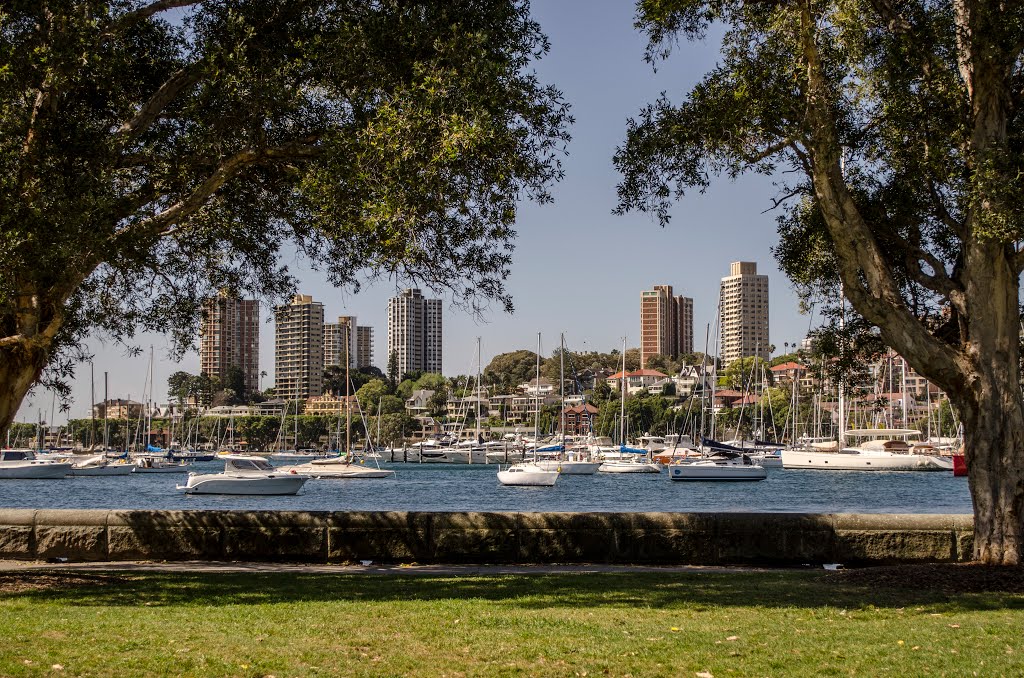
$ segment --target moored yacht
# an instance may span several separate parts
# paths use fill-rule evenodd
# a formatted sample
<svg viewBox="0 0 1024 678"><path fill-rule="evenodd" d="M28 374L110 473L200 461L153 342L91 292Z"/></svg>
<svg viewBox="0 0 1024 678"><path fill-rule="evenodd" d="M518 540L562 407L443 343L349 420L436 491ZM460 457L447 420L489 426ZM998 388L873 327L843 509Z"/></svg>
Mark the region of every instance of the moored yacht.
<svg viewBox="0 0 1024 678"><path fill-rule="evenodd" d="M816 447L811 449L787 449L782 452L783 467L789 469L802 468L806 469L850 471L854 470L873 471L950 471L953 467L952 458L931 454L917 454L908 439L914 436L920 436L920 431L913 429L859 429L846 432L845 436L868 438L858 445L827 450Z"/></svg>
<svg viewBox="0 0 1024 678"><path fill-rule="evenodd" d="M310 476L289 472L284 472L273 467L262 457L242 455L228 455L221 457L226 465L222 473L198 474L190 473L185 485L178 485L177 489L182 490L187 494L267 495L296 495Z"/></svg>
<svg viewBox="0 0 1024 678"><path fill-rule="evenodd" d="M554 486L560 473L556 470L546 470L529 461L512 465L505 470L499 470L496 477L502 485L513 486Z"/></svg>
<svg viewBox="0 0 1024 678"><path fill-rule="evenodd" d="M66 475L75 476L120 476L129 475L134 472L136 465L122 460L109 460L104 453L81 459L68 459L74 464Z"/></svg>
<svg viewBox="0 0 1024 678"><path fill-rule="evenodd" d="M28 449L6 449L0 451L0 479L52 479L63 478L72 467L72 462L38 459L34 450Z"/></svg>

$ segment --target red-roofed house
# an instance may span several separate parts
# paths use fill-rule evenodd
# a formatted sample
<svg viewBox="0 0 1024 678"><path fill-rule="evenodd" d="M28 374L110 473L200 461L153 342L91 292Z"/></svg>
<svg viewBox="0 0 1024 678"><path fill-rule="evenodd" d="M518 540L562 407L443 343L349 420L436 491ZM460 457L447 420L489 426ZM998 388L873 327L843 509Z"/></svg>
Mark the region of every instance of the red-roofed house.
<svg viewBox="0 0 1024 678"><path fill-rule="evenodd" d="M806 366L791 361L769 368L775 383L785 382L791 384L795 381L800 381L805 375L807 370Z"/></svg>
<svg viewBox="0 0 1024 678"><path fill-rule="evenodd" d="M583 436L590 435L592 431L592 423L599 410L597 407L589 403L586 403L566 408L563 412L565 427L565 435L575 436L576 435Z"/></svg>
<svg viewBox="0 0 1024 678"><path fill-rule="evenodd" d="M633 394L650 387L669 376L656 370L648 369L643 369L625 373L627 394ZM605 379L611 389L620 390L620 384L623 378L623 372L620 371Z"/></svg>

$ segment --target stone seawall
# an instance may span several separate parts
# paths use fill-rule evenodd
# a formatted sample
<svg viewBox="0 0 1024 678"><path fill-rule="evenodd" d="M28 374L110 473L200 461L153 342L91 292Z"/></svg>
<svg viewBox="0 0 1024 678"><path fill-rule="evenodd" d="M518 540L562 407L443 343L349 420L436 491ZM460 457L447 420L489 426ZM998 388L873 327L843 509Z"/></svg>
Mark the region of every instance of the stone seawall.
<svg viewBox="0 0 1024 678"><path fill-rule="evenodd" d="M387 563L594 563L691 565L836 563L859 564L968 561L971 557L973 527L971 515L895 514L655 513L326 512L58 510L0 509L0 558L34 560L62 557L74 561L160 560L239 560L323 563L368 560Z"/></svg>

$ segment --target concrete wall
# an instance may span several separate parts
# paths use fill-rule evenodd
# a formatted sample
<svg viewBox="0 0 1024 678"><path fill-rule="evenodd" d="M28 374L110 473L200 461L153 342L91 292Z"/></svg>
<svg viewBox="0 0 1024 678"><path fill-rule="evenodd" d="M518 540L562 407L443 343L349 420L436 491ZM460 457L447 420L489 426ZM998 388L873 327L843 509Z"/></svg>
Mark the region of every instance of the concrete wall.
<svg viewBox="0 0 1024 678"><path fill-rule="evenodd" d="M342 562L366 559L387 563L537 563L734 564L791 565L809 563L869 564L971 560L973 517L966 515L687 513L517 513L319 512L59 510L0 509L0 558L31 560L64 557L72 561L109 560L240 560L318 562Z"/></svg>

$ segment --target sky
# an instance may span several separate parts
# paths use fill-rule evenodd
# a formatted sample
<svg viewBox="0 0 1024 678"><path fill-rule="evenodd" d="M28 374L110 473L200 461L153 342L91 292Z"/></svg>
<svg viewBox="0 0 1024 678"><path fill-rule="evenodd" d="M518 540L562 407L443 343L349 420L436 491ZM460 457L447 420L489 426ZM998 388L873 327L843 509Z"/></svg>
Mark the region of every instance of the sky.
<svg viewBox="0 0 1024 678"><path fill-rule="evenodd" d="M624 0L533 0L533 14L551 41L551 52L533 65L543 81L561 88L575 118L563 180L552 188L553 204L523 204L518 215L516 249L507 286L517 310L511 316L495 305L480 318L453 306L449 297L424 292L444 299L443 371L448 376L476 373L476 340L480 337L483 366L496 354L524 348L534 350L538 332L542 333L542 353L549 355L564 332L567 350L606 352L621 346L624 335L630 348L638 345L640 292L660 283L673 286L674 293L694 298L694 347L701 352L708 325L713 335L719 284L733 261L754 261L770 281L770 338L781 353L784 342L794 343L805 337L813 319L799 313L796 295L770 254L777 237L771 199L780 192L769 177L718 178L704 194L691 193L675 206L671 222L665 229L646 214L613 215L619 176L611 161L616 148L624 141L626 122L663 91L676 103L718 61L717 42L682 43L656 70L643 60L645 38L633 28L634 3ZM124 347L96 340L89 345L94 356L96 402L103 398L103 375L107 372L110 396L142 400L149 366L149 346L154 346L155 399L165 403L167 376L178 370L199 373L198 351L192 351L176 364L169 357L169 341L161 335L139 335L131 342L144 350L137 356L128 355ZM360 324L374 327L375 364L386 366L387 300L407 285L391 280L365 286L358 294L335 289L305 261L295 255L285 262L300 278L300 291L323 303L328 321L340 315L356 315ZM26 398L16 420L61 423L70 418L89 416L90 370L86 363L73 381L71 410L62 414L54 395L40 388ZM273 385L273 328L268 307L264 309L260 340L260 369L268 372L262 388Z"/></svg>

